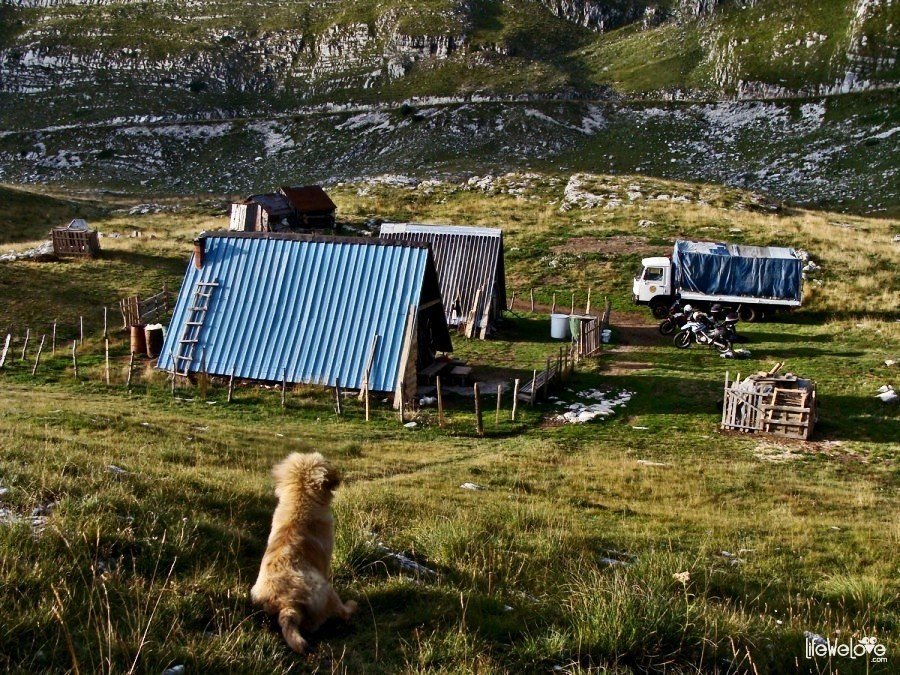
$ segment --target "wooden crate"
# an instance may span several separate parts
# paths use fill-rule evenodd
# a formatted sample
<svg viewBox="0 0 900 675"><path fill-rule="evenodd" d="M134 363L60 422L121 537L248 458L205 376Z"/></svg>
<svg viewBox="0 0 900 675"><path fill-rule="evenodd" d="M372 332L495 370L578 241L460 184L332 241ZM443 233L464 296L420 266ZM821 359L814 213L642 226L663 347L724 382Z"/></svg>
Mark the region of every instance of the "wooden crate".
<svg viewBox="0 0 900 675"><path fill-rule="evenodd" d="M776 376L777 367L767 373L759 373L741 381L739 377L733 382L729 382L726 374L721 429L750 433L761 433L806 440L810 438L817 418L816 387L812 381L802 380L792 375Z"/></svg>
<svg viewBox="0 0 900 675"><path fill-rule="evenodd" d="M86 230L76 230L65 228L53 228L52 233L52 241L55 255L61 257L96 257L100 251L99 239L96 231Z"/></svg>

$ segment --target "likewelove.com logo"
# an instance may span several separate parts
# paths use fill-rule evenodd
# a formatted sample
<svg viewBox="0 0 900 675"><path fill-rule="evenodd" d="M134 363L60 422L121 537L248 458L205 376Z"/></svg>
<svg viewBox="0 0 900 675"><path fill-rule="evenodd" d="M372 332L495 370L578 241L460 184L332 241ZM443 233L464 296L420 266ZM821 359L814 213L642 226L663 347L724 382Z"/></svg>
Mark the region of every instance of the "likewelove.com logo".
<svg viewBox="0 0 900 675"><path fill-rule="evenodd" d="M887 649L885 645L879 643L876 637L862 637L857 640L852 638L847 642L833 641L814 634L807 634L805 644L805 655L807 659L837 657L852 659L868 658L871 663L887 663Z"/></svg>

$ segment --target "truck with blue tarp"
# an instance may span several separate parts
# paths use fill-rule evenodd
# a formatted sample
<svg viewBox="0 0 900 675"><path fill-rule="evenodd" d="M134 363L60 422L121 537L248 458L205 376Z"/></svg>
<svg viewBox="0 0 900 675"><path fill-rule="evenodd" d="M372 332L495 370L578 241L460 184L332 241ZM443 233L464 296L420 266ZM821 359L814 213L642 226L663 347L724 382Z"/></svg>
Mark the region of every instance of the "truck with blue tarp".
<svg viewBox="0 0 900 675"><path fill-rule="evenodd" d="M716 303L733 308L746 321L754 321L775 310L790 310L802 305L802 262L795 249L780 247L767 247L720 243L677 240L671 257L654 257L642 259L642 270L633 280L633 299L636 304L648 305L656 318L663 318L676 298L697 308L705 309Z"/></svg>

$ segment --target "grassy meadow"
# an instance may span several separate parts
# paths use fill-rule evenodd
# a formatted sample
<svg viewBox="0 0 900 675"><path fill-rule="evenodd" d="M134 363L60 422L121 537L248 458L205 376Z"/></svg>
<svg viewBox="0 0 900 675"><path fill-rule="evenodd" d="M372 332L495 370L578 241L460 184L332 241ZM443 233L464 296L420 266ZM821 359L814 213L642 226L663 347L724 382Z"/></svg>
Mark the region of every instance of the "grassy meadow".
<svg viewBox="0 0 900 675"><path fill-rule="evenodd" d="M898 222L823 212L764 208L752 196L732 190L636 177L587 177L592 192L624 195L635 183L645 195L683 196L685 201L622 198L609 207L560 209L567 176L505 176L483 191L442 183L417 190L374 184L341 184L331 192L345 221L360 229L372 218L504 227L508 292L517 298L498 337L484 342L455 338L456 355L469 361L482 381L526 377L560 346L550 340L546 310L556 292L559 304L612 301L613 345L599 358L583 362L554 395L570 403L585 389L634 393L608 420L564 426L554 420L559 405L521 406L513 423L508 392L497 423L493 397L486 397L485 434L476 437L471 399L448 396L448 425L440 429L433 407L415 413L416 428L404 428L388 405L379 403L369 424L354 398L338 418L330 392L303 386L290 391L283 411L277 389L242 385L229 405L221 382L206 391L180 384L173 398L166 377L142 360L128 391L126 336L113 332L111 385L104 383L101 310L125 295L178 287L197 231L227 226L226 198L159 199L146 215L127 215L139 197L46 194L1 187L3 202L15 214L0 232L0 251L30 248L53 226L82 213L103 233L103 256L96 261L0 262L0 326L16 336L0 380L0 669L8 672L157 673L179 664L188 672L619 673L890 673L900 659L900 475L900 408L874 398L877 387L897 380L900 340ZM808 280L806 307L777 321L738 326L749 338L750 359L730 362L705 349L677 350L630 301L630 278L643 256L667 251L676 237L803 247L822 268ZM350 624L329 624L315 637L313 654L298 658L249 602L275 502L268 469L288 451L318 449L340 466L346 480L334 503L337 532L333 579L341 597L355 599L361 608ZM789 371L817 380L821 418L813 441L805 443L718 432L724 371L751 373L778 361ZM804 658L806 631L836 640L874 636L888 647L888 663ZM36 343L55 319L60 323L58 353L45 352L33 377ZM87 334L74 378L69 347L83 315ZM416 574L399 568L389 552L401 553L430 570ZM534 287L538 307L532 313L525 299ZM25 328L33 341L21 360Z"/></svg>

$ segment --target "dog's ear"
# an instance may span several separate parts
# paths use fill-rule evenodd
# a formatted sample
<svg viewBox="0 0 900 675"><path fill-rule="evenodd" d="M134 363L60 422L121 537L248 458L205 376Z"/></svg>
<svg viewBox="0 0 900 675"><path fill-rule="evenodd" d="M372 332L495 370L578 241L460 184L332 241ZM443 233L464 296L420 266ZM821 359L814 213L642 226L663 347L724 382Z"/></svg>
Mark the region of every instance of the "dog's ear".
<svg viewBox="0 0 900 675"><path fill-rule="evenodd" d="M342 478L339 471L335 468L329 465L326 468L322 485L323 489L330 492L335 490L342 483Z"/></svg>

